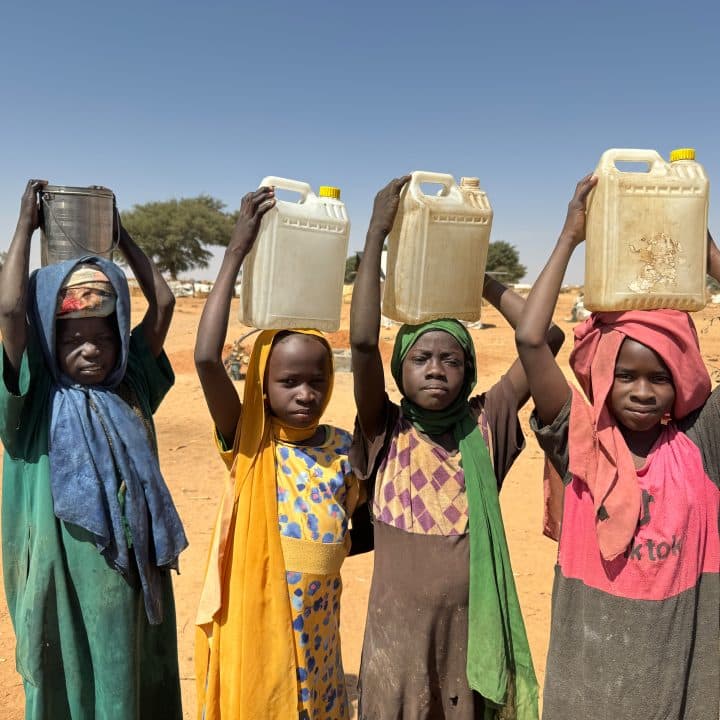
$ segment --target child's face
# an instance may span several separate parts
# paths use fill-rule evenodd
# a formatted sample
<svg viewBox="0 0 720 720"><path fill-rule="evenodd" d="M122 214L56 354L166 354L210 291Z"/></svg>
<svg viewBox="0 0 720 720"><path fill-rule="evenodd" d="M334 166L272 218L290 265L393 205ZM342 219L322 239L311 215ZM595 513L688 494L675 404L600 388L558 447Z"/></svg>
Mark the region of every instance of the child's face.
<svg viewBox="0 0 720 720"><path fill-rule="evenodd" d="M116 366L120 349L120 345L116 326L113 321L114 316L103 318L81 318L56 320L56 356L60 370L78 384L93 385L102 383Z"/></svg>
<svg viewBox="0 0 720 720"><path fill-rule="evenodd" d="M460 345L449 333L438 330L424 333L414 344L403 361L402 368L402 382L406 398L423 409L440 411L450 406L458 396L464 384L466 365L465 353Z"/></svg>
<svg viewBox="0 0 720 720"><path fill-rule="evenodd" d="M319 422L330 388L331 359L325 344L316 337L299 334L290 334L275 343L272 347L267 366L265 386L270 412L287 426L299 429L313 426Z"/></svg>
<svg viewBox="0 0 720 720"><path fill-rule="evenodd" d="M675 392L671 373L657 354L651 348L627 337L621 346L615 365L614 381L609 398L610 408L617 421L626 428L633 431L645 431L653 428L660 422L664 414L671 411L675 398Z"/></svg>

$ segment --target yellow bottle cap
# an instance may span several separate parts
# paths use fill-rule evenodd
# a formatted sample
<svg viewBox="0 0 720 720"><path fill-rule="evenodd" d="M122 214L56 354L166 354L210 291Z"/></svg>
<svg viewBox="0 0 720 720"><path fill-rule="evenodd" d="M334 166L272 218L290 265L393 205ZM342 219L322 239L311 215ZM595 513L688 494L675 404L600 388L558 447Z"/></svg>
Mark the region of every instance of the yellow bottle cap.
<svg viewBox="0 0 720 720"><path fill-rule="evenodd" d="M475 177L461 177L460 186L467 188L480 188L480 183L479 178Z"/></svg>
<svg viewBox="0 0 720 720"><path fill-rule="evenodd" d="M670 161L673 162L681 160L695 160L695 148L679 148L671 151L670 156Z"/></svg>
<svg viewBox="0 0 720 720"><path fill-rule="evenodd" d="M335 199L339 199L341 194L341 189L337 187L329 186L319 186L319 197L326 197Z"/></svg>

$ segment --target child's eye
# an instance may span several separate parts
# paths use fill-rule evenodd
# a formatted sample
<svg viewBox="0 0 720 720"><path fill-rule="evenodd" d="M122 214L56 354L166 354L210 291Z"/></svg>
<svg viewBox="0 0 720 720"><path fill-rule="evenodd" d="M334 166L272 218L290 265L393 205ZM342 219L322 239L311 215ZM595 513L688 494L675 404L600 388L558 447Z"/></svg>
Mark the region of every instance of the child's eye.
<svg viewBox="0 0 720 720"><path fill-rule="evenodd" d="M657 376L653 377L652 382L656 384L665 384L670 383L672 382L670 377L665 375L659 375L661 376Z"/></svg>

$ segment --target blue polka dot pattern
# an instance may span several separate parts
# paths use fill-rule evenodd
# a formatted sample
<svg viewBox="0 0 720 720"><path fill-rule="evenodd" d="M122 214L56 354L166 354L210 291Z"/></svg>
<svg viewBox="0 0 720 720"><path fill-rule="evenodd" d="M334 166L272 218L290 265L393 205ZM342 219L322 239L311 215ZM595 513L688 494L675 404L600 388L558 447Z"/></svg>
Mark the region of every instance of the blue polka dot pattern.
<svg viewBox="0 0 720 720"><path fill-rule="evenodd" d="M293 622L293 632L298 662L297 676L300 717L310 720L349 720L349 708L342 662L339 635L339 618L342 583L339 575L321 576L288 571L286 575ZM348 527L348 519L345 507L348 485L353 480L347 458L351 437L348 433L331 427L326 442L319 448L276 444L278 518L280 531L283 536L324 543L343 543Z"/></svg>

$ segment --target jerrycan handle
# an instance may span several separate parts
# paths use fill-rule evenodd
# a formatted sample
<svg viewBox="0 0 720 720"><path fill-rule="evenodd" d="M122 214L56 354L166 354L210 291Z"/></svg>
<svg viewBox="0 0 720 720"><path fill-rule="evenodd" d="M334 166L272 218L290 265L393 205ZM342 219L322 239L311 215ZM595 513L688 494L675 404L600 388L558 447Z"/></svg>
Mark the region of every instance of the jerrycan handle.
<svg viewBox="0 0 720 720"><path fill-rule="evenodd" d="M619 172L623 172L616 165L617 162L624 162L647 163L649 167L649 172L655 174L667 174L667 164L663 157L656 151L651 149L608 149L601 157L598 168L615 169Z"/></svg>
<svg viewBox="0 0 720 720"><path fill-rule="evenodd" d="M461 197L459 188L453 176L449 174L426 171L413 171L411 175L410 185L412 185L415 192L419 194L424 194L421 187L422 183L433 183L442 185L445 191L443 194L447 196L451 195Z"/></svg>
<svg viewBox="0 0 720 720"><path fill-rule="evenodd" d="M314 195L311 187L308 183L274 176L267 176L260 182L259 187L267 187L274 186L275 188L287 190L299 193L301 196L300 203L304 203L310 195Z"/></svg>

